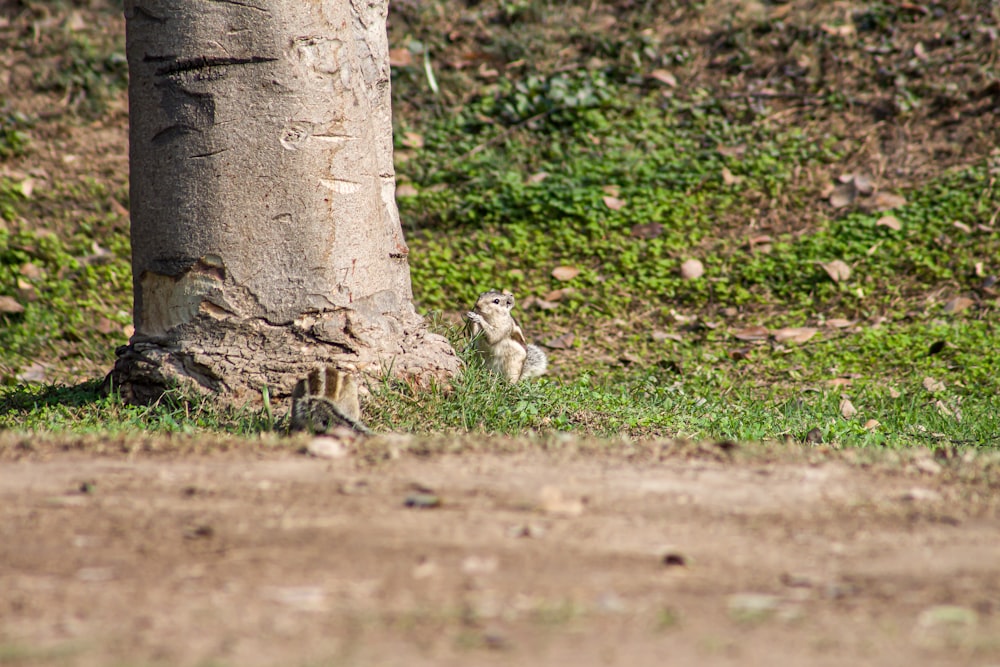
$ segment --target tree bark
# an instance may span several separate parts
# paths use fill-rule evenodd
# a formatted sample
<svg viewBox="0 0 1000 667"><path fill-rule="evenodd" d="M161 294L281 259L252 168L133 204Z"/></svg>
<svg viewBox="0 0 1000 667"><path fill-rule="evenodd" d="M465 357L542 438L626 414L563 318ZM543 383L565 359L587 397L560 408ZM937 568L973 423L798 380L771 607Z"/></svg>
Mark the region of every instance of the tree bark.
<svg viewBox="0 0 1000 667"><path fill-rule="evenodd" d="M130 401L149 401L176 384L239 402L252 401L266 384L274 397L288 396L296 382L320 363L362 372L447 377L458 369L458 361L444 337L429 333L413 307L406 247L395 202L388 53L385 31L387 0L126 0L127 55L130 71L130 192L135 335L120 354L108 381Z"/></svg>

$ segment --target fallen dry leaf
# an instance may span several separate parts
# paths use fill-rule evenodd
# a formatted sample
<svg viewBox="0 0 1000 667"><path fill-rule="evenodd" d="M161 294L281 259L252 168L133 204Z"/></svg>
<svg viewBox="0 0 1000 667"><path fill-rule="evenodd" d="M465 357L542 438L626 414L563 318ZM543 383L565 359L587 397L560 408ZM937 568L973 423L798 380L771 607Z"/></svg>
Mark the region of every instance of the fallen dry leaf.
<svg viewBox="0 0 1000 667"><path fill-rule="evenodd" d="M930 377L925 377L922 382L923 387L928 391L932 393L937 393L945 390L945 383Z"/></svg>
<svg viewBox="0 0 1000 667"><path fill-rule="evenodd" d="M554 290L546 294L543 298L544 300L553 302L557 302L561 300L566 296L574 291L573 288L565 288Z"/></svg>
<svg viewBox="0 0 1000 667"><path fill-rule="evenodd" d="M967 297L955 297L946 303L943 308L944 312L949 313L957 313L962 311L975 304L974 300Z"/></svg>
<svg viewBox="0 0 1000 667"><path fill-rule="evenodd" d="M397 186L396 191L396 197L409 197L416 196L418 192L417 188L411 184L407 183L402 183Z"/></svg>
<svg viewBox="0 0 1000 667"><path fill-rule="evenodd" d="M17 374L17 380L22 382L43 383L46 381L46 365L38 362L35 362L24 369L21 373Z"/></svg>
<svg viewBox="0 0 1000 667"><path fill-rule="evenodd" d="M847 206L854 202L858 194L853 182L837 185L829 196L829 203L836 209L842 208Z"/></svg>
<svg viewBox="0 0 1000 667"><path fill-rule="evenodd" d="M873 430L880 426L880 421L873 419L869 419L864 423L863 428L866 430Z"/></svg>
<svg viewBox="0 0 1000 667"><path fill-rule="evenodd" d="M569 281L576 277L580 272L579 268L568 266L557 266L551 273L552 277L561 281Z"/></svg>
<svg viewBox="0 0 1000 667"><path fill-rule="evenodd" d="M545 171L541 171L535 173L531 175L526 179L527 183L531 184L535 184L539 183L543 181L547 178L549 174Z"/></svg>
<svg viewBox="0 0 1000 667"><path fill-rule="evenodd" d="M901 222L894 216L889 216L884 216L878 219L875 226L881 226L889 228L895 231L901 231Z"/></svg>
<svg viewBox="0 0 1000 667"><path fill-rule="evenodd" d="M424 140L421 134L412 131L410 132L405 132L401 141L402 145L408 148L422 148L424 145Z"/></svg>
<svg viewBox="0 0 1000 667"><path fill-rule="evenodd" d="M631 236L635 238L652 239L662 235L665 227L660 223L653 222L634 225L631 230Z"/></svg>
<svg viewBox="0 0 1000 667"><path fill-rule="evenodd" d="M701 261L694 259L688 259L681 264L680 271L681 277L686 280L693 280L701 277L704 273L704 267Z"/></svg>
<svg viewBox="0 0 1000 667"><path fill-rule="evenodd" d="M827 381L827 384L833 387L844 387L852 385L853 381L851 378L843 377L836 377L838 378L833 378Z"/></svg>
<svg viewBox="0 0 1000 667"><path fill-rule="evenodd" d="M857 414L857 409L853 405L849 399L844 398L840 401L839 406L840 412L845 419L850 419Z"/></svg>
<svg viewBox="0 0 1000 667"><path fill-rule="evenodd" d="M726 157L742 157L746 152L748 146L744 143L743 143L732 146L720 146L716 149L718 153Z"/></svg>
<svg viewBox="0 0 1000 667"><path fill-rule="evenodd" d="M671 88L676 87L677 83L676 77L669 71L662 69L657 69L650 73L650 78L651 78Z"/></svg>
<svg viewBox="0 0 1000 667"><path fill-rule="evenodd" d="M680 334L669 332L658 331L654 330L650 335L651 339L656 342L663 342L667 340L671 340L677 342L683 342L683 338Z"/></svg>
<svg viewBox="0 0 1000 667"><path fill-rule="evenodd" d="M851 269L846 263L838 259L827 263L822 263L821 266L833 281L837 283L848 280L851 274Z"/></svg>
<svg viewBox="0 0 1000 667"><path fill-rule="evenodd" d="M952 224L953 227L963 232L968 234L972 232L972 230L970 226L966 224L959 221L953 221Z"/></svg>
<svg viewBox="0 0 1000 667"><path fill-rule="evenodd" d="M571 333L567 333L550 340L544 345L551 349L568 349L572 347L575 341L575 336Z"/></svg>
<svg viewBox="0 0 1000 667"><path fill-rule="evenodd" d="M851 326L855 323L854 321L842 318L833 318L826 320L825 324L830 327L835 328L846 328Z"/></svg>
<svg viewBox="0 0 1000 667"><path fill-rule="evenodd" d="M12 297L8 296L0 296L0 314L17 314L24 311L24 307L16 300Z"/></svg>
<svg viewBox="0 0 1000 667"><path fill-rule="evenodd" d="M607 195L602 198L605 205L611 210L616 211L621 209L626 206L626 202L623 200L613 196Z"/></svg>
<svg viewBox="0 0 1000 667"><path fill-rule="evenodd" d="M776 342L783 343L787 342L796 343L804 343L813 337L819 330L811 327L796 327L794 328L784 328L776 330L772 334Z"/></svg>
<svg viewBox="0 0 1000 667"><path fill-rule="evenodd" d="M404 67L412 64L413 60L411 52L407 49L400 48L398 49L390 49L389 54L389 64L393 67Z"/></svg>
<svg viewBox="0 0 1000 667"><path fill-rule="evenodd" d="M741 181L740 177L734 175L727 167L723 167L721 170L722 179L725 185L729 186L737 184Z"/></svg>
<svg viewBox="0 0 1000 667"><path fill-rule="evenodd" d="M896 399L901 398L902 394L899 390L893 387L888 388L888 392L891 398Z"/></svg>
<svg viewBox="0 0 1000 667"><path fill-rule="evenodd" d="M874 195L872 202L872 206L874 210L883 211L894 209L904 206L907 202L906 198L902 196L885 192L879 192Z"/></svg>
<svg viewBox="0 0 1000 667"><path fill-rule="evenodd" d="M748 341L753 341L766 340L769 335L769 331L765 327L759 326L754 326L742 329L734 333L734 337L739 340Z"/></svg>
<svg viewBox="0 0 1000 667"><path fill-rule="evenodd" d="M858 193L864 196L870 196L874 191L874 186L870 177L856 174L853 178L853 183Z"/></svg>
<svg viewBox="0 0 1000 667"><path fill-rule="evenodd" d="M537 309L545 311L554 310L558 308L559 304L556 302L538 298L539 299L534 299L529 303L526 299L525 307L531 306Z"/></svg>

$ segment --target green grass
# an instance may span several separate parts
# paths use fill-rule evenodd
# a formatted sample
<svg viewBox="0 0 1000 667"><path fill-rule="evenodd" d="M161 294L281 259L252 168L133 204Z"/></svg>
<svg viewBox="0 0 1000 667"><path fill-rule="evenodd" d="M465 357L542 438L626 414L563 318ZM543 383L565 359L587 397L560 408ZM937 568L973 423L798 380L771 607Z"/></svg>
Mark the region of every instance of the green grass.
<svg viewBox="0 0 1000 667"><path fill-rule="evenodd" d="M540 381L509 387L470 362L450 386L417 391L402 383L373 381L365 410L370 425L379 431L524 433L537 432L755 440L802 440L810 431L837 445L886 447L942 444L997 448L1000 374L997 288L987 280L1000 274L1000 194L996 185L1000 159L994 154L888 188L907 202L891 211L901 229L878 224L882 213L860 204L835 211L820 194L860 149L857 139L817 128L811 121L843 112L862 91L838 91L835 80L788 79L778 91L807 94L810 106L795 124L734 92L755 61L818 41L863 71L872 64L864 45L881 44L900 22L917 31L926 19L883 5L852 16L862 56L833 36L804 25L748 22L720 27L715 77L672 88L649 82L652 67L694 76L700 46L682 34L642 30L659 16L653 7L620 13L606 32L564 27L561 4L538 0L486 1L474 11L493 36L482 45L491 58L528 61L476 82L473 68L445 67L438 56L452 48L431 5L401 3L394 11L393 38L414 53L414 64L394 68L399 181L411 187L399 199L417 304L426 313L463 313L482 289L511 288L522 304L558 288L571 288L554 309L519 308L517 314L530 337L543 343L569 331L576 336L572 348L553 352L553 373ZM0 295L16 298L24 312L0 315L0 428L22 431L218 433L249 434L274 428L264 412L224 410L173 394L150 408L129 408L99 394L95 376L111 367L114 347L125 342L131 307L126 186L90 178L69 181L50 173L51 182L27 195L21 181L0 176ZM127 85L121 33L61 30L32 45L38 64L33 84L63 100L60 124L91 123ZM0 158L26 173L46 120L0 110ZM942 86L874 78L875 85L898 102L900 118L918 121L921 105L948 93ZM739 340L737 331L750 326L817 328L804 344ZM970 40L958 35L954 51L977 91L994 77ZM821 266L836 259L852 267L850 278L835 282ZM45 363L48 381L39 387L20 378L37 361ZM678 266L689 257L703 262L705 275L683 280ZM966 309L950 313L944 305L957 296L973 299ZM552 277L558 265L580 270L569 282ZM437 93L427 83L424 51L440 83ZM698 12L679 3L673 7L685 21ZM423 148L408 148L407 131L421 136ZM851 321L847 328L826 326L834 317ZM849 419L842 412L845 399L857 410ZM461 349L458 331L445 331ZM768 236L750 249L749 238Z"/></svg>

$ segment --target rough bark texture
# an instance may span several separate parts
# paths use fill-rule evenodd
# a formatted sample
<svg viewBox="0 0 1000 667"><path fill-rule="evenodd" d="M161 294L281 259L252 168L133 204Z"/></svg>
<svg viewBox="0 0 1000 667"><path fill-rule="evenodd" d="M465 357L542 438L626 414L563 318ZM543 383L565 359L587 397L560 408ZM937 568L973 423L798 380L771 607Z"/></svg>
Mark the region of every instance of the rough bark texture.
<svg viewBox="0 0 1000 667"><path fill-rule="evenodd" d="M132 401L149 400L176 383L243 402L258 395L265 384L280 398L320 362L349 370L446 377L457 369L457 359L444 338L428 333L412 306L407 253L395 204L385 0L126 0L127 52L130 70L130 186L136 333L121 354L108 380Z"/></svg>

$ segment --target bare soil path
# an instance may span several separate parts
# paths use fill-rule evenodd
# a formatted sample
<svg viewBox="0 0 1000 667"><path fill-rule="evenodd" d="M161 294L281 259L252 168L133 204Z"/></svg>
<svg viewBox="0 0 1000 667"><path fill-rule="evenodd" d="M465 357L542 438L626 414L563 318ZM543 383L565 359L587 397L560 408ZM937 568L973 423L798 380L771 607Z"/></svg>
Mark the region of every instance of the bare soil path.
<svg viewBox="0 0 1000 667"><path fill-rule="evenodd" d="M93 455L79 452L0 456L0 664L9 665L551 665L1000 665L1000 520L994 466L964 472L960 463L921 458L865 466L840 455L821 461L792 457L690 456L647 448L638 453L554 452L410 454L373 464L353 454L332 461L258 449L213 455Z"/></svg>

